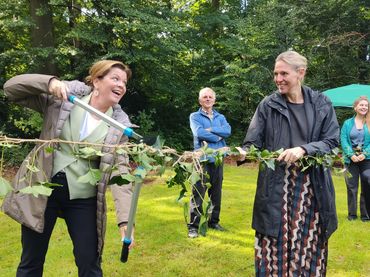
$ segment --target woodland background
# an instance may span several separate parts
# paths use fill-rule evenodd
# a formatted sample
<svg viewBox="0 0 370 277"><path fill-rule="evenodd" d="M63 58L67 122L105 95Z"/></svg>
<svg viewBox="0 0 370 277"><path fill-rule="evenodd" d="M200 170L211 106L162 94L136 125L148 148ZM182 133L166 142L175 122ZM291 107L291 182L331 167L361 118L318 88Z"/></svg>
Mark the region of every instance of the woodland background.
<svg viewBox="0 0 370 277"><path fill-rule="evenodd" d="M0 0L0 88L12 76L24 73L43 73L56 75L63 79L84 79L91 64L100 59L117 59L126 63L133 69L133 78L129 83L128 92L120 103L134 123L141 126L137 133L148 135L159 135L166 140L166 145L182 150L192 149L192 138L188 120L189 114L198 108L198 91L205 86L213 87L217 94L217 109L225 115L232 127L233 134L228 142L232 145L240 144L256 107L261 100L275 89L272 73L275 58L281 52L290 49L296 50L308 58L309 68L305 83L313 88L323 90L353 83L370 84L370 44L369 40L370 1L366 0L248 0L205 0L193 1L151 0L102 0L98 1L82 0ZM28 138L38 137L42 119L39 115L8 103L0 89L0 132L9 136ZM349 113L338 110L339 121ZM7 159L14 160L21 156L13 153Z"/></svg>

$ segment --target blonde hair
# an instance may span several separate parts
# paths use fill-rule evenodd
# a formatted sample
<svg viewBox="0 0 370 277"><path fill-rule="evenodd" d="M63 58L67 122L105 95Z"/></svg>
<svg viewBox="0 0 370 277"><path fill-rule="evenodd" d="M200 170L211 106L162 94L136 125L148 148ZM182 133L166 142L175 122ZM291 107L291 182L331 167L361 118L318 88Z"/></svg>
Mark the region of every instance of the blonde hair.
<svg viewBox="0 0 370 277"><path fill-rule="evenodd" d="M294 67L296 70L301 69L307 69L307 59L303 56L296 52L291 50L289 50L278 55L275 61L275 62L279 61L283 61L288 64Z"/></svg>
<svg viewBox="0 0 370 277"><path fill-rule="evenodd" d="M216 98L216 94L214 90L208 87L206 87L202 89L199 91L199 97L197 98L201 99L201 98L204 93L208 91L212 93L214 97L215 100Z"/></svg>
<svg viewBox="0 0 370 277"><path fill-rule="evenodd" d="M291 50L287 51L286 51L278 55L275 61L275 63L279 61L282 61L288 64L294 68L294 70L299 71L297 70L303 69L305 72L307 68L307 59L303 56L296 52ZM304 80L304 75L306 74L303 74L302 78L300 80L302 83Z"/></svg>
<svg viewBox="0 0 370 277"><path fill-rule="evenodd" d="M360 102L364 100L367 101L368 105L368 108L370 108L370 104L369 100L367 96L361 96L356 99L355 100L353 103L353 108L355 108ZM367 126L367 127L370 132L370 119L369 110L365 116L364 121L364 122Z"/></svg>
<svg viewBox="0 0 370 277"><path fill-rule="evenodd" d="M98 78L102 78L109 73L110 70L115 67L118 68L122 69L127 75L127 80L131 79L132 74L131 70L128 66L123 63L119 61L111 60L102 60L95 63L90 67L89 71L89 75L85 79L86 84L92 87L93 87L93 80L97 79Z"/></svg>

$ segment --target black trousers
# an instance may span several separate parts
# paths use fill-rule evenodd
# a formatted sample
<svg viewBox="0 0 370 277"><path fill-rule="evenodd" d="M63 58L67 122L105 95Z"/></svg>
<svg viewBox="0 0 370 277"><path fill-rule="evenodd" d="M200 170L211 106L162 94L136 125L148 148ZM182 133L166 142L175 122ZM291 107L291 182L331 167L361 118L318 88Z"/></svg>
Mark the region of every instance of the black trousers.
<svg viewBox="0 0 370 277"><path fill-rule="evenodd" d="M41 277L43 273L43 267L47 251L50 238L58 216L62 214L67 225L68 231L73 243L73 252L78 270L78 276L83 277L102 277L102 272L97 247L98 242L96 220L96 198L80 199L70 200L67 181L64 173L58 173L53 177L52 182L61 184L63 187L55 187L50 197L49 197L45 214L45 224L43 233L36 232L22 225L22 254L20 263L17 270L17 277Z"/></svg>
<svg viewBox="0 0 370 277"><path fill-rule="evenodd" d="M210 224L214 224L218 223L220 219L221 203L222 190L223 174L223 165L216 166L213 162L205 165L205 170L208 174L211 185L208 191L208 195L210 199L212 206L212 212L210 217L208 221ZM204 212L202 207L203 201L207 187L200 182L202 181L198 181L192 190L193 196L190 203L190 222L188 225L189 228L194 228L198 229L200 221L201 214Z"/></svg>
<svg viewBox="0 0 370 277"><path fill-rule="evenodd" d="M347 187L347 196L348 212L348 216L357 216L357 198L358 194L359 178L361 183L360 204L360 212L361 218L367 218L370 211L370 160L365 160L355 163L351 162L347 167L348 170L351 175L351 177L346 176L345 179Z"/></svg>

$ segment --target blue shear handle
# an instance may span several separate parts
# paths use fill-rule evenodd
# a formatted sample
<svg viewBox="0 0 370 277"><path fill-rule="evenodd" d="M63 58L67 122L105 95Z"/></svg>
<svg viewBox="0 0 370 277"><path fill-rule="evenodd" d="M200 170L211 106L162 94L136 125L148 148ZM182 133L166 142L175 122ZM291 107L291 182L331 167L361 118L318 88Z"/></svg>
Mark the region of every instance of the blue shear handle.
<svg viewBox="0 0 370 277"><path fill-rule="evenodd" d="M69 95L68 98L68 100L72 103L74 103L74 99L77 97L73 95Z"/></svg>
<svg viewBox="0 0 370 277"><path fill-rule="evenodd" d="M133 137L133 130L131 128L127 127L123 130L123 134L130 138Z"/></svg>
<svg viewBox="0 0 370 277"><path fill-rule="evenodd" d="M122 249L121 254L121 259L120 257L121 262L125 263L126 261L127 263L129 252L129 247L131 243L131 240L126 238L123 241Z"/></svg>

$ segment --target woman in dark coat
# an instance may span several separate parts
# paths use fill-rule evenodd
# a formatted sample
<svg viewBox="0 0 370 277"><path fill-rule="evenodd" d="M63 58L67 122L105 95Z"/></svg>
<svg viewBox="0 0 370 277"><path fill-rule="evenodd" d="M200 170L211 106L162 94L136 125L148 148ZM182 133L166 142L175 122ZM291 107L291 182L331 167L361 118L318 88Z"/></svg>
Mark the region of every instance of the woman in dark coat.
<svg viewBox="0 0 370 277"><path fill-rule="evenodd" d="M338 146L339 128L334 110L330 101L326 96L302 85L307 67L307 59L294 51L287 51L277 56L274 71L274 79L278 90L263 100L259 105L252 119L241 149L241 160L245 160L246 150L252 145L262 150L276 151L283 148L284 150L277 159L275 170L265 167L260 167L254 205L252 227L256 230L255 243L255 262L256 276L326 276L326 271L328 248L328 239L337 227L337 219L335 205L335 193L329 169L325 169L321 166L313 166L304 171L295 162L305 155L318 155L328 153L334 148Z"/></svg>

